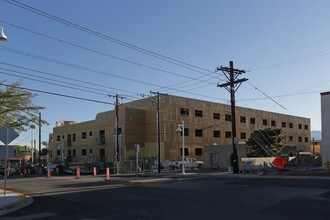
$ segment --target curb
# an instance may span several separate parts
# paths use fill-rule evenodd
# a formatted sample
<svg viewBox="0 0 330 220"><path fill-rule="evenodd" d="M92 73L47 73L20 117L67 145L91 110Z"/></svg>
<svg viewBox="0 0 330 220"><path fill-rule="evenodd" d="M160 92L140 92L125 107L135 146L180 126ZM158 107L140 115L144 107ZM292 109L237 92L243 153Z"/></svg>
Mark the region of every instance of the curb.
<svg viewBox="0 0 330 220"><path fill-rule="evenodd" d="M4 211L2 210L8 211L9 209L13 209L17 207L22 203L26 202L27 198L26 195L19 193L15 193L18 194L20 197L20 199L11 203L4 205L1 207L0 206L0 211Z"/></svg>
<svg viewBox="0 0 330 220"><path fill-rule="evenodd" d="M131 184L158 184L174 182L175 180L172 178L159 178L157 179L146 179L130 180L113 180L113 179L109 181L115 182Z"/></svg>
<svg viewBox="0 0 330 220"><path fill-rule="evenodd" d="M132 180L128 181L129 183L134 184L156 184L167 183L174 182L175 180L171 178L159 178L161 179L156 179L140 180Z"/></svg>
<svg viewBox="0 0 330 220"><path fill-rule="evenodd" d="M291 175L293 176L277 175L279 176L271 175L237 175L233 176L225 175L228 177L246 178L255 178L272 179L290 179L295 180L293 179L302 180L330 180L330 177L326 176L297 176Z"/></svg>

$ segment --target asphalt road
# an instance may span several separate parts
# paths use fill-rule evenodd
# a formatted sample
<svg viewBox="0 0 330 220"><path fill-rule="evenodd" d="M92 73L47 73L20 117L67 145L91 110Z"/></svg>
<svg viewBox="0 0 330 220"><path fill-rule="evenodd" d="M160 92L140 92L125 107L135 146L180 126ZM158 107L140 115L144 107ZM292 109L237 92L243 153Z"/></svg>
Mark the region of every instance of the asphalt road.
<svg viewBox="0 0 330 220"><path fill-rule="evenodd" d="M49 181L44 179L32 178L20 180L11 180L11 189L32 195L35 201L29 206L1 218L2 219L87 219L131 219L138 220L161 219L249 219L278 220L297 219L301 220L308 219L322 220L330 218L330 180L309 180L230 178L230 177L215 176L213 177L205 177L177 178L174 182L163 184L125 184L116 182L106 183L101 179L75 180L71 178L55 178Z"/></svg>

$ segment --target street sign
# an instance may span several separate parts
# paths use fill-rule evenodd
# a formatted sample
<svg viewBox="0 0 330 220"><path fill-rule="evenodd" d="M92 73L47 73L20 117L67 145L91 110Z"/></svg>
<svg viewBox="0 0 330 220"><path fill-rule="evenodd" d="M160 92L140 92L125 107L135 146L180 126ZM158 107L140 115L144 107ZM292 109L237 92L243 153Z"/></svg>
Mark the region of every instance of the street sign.
<svg viewBox="0 0 330 220"><path fill-rule="evenodd" d="M279 156L276 156L276 157L272 163L272 164L278 168L279 169L283 169L287 163L287 161L283 158Z"/></svg>
<svg viewBox="0 0 330 220"><path fill-rule="evenodd" d="M8 165L8 144L10 143L20 135L13 129L8 125L3 126L5 127L0 128L0 141L2 141L5 145L6 148L4 149L6 150L5 157L5 163L4 180L4 196L6 196L7 181Z"/></svg>
<svg viewBox="0 0 330 220"><path fill-rule="evenodd" d="M3 126L5 127L0 128L0 141L1 141L6 145L7 145L17 138L19 135L15 130L8 125Z"/></svg>
<svg viewBox="0 0 330 220"><path fill-rule="evenodd" d="M234 137L234 145L237 150L238 148L238 138L236 137Z"/></svg>

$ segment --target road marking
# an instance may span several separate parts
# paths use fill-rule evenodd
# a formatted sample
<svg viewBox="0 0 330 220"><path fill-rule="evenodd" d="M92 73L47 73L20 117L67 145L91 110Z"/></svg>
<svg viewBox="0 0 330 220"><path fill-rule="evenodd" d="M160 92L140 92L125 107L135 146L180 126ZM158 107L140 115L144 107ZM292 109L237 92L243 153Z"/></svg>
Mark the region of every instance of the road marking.
<svg viewBox="0 0 330 220"><path fill-rule="evenodd" d="M51 217L59 215L58 213L45 212L43 213L34 214L30 215L27 215L19 217L9 218L5 218L3 219L14 220L23 220L21 219L27 220L38 219L42 218Z"/></svg>
<svg viewBox="0 0 330 220"><path fill-rule="evenodd" d="M82 220L97 220L94 218L81 218L83 219L79 219Z"/></svg>
<svg viewBox="0 0 330 220"><path fill-rule="evenodd" d="M47 195L53 195L66 194L74 192L79 192L94 191L106 189L120 188L125 187L130 187L127 185L121 184L117 184L115 185L111 185L93 186L89 187L73 188L60 191L51 191L36 193L30 193L29 195L33 197L35 197Z"/></svg>

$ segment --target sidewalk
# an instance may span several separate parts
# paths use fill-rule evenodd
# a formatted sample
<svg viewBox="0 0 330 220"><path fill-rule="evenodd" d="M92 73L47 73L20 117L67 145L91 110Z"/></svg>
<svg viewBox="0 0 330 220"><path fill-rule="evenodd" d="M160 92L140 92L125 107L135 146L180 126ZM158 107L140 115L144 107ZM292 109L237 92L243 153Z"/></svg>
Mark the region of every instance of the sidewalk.
<svg viewBox="0 0 330 220"><path fill-rule="evenodd" d="M4 194L3 190L4 189L0 190L0 216L7 214L16 210L24 207L31 204L33 201L33 199L31 197L18 193L6 190L6 196L4 196Z"/></svg>

